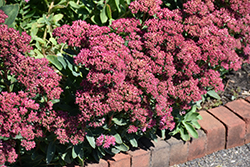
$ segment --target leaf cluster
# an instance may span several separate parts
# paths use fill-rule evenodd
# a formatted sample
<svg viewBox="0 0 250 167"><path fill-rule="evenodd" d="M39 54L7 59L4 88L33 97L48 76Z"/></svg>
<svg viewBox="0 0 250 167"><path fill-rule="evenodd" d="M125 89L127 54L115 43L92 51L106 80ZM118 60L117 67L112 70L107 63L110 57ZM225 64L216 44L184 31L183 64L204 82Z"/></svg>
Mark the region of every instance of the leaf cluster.
<svg viewBox="0 0 250 167"><path fill-rule="evenodd" d="M198 133L196 129L200 129L201 128L198 122L198 120L200 120L202 119L201 115L197 112L196 111L196 105L193 105L191 109L185 114L182 114L183 111L180 112L180 110L176 109L175 110L173 113L175 119L176 125L175 129L171 132L169 134L174 136L175 135L179 133L181 138L185 141L191 140L190 139L190 135L194 137L194 138L198 138Z"/></svg>

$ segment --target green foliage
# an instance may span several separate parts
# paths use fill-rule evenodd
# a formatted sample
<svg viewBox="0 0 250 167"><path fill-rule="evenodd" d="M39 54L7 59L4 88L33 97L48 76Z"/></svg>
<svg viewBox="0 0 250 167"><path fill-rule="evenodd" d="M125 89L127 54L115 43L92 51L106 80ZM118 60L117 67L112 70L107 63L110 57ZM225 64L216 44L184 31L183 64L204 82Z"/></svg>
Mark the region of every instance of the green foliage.
<svg viewBox="0 0 250 167"><path fill-rule="evenodd" d="M106 25L111 23L113 21L112 20L124 17L127 17L131 15L129 10L128 9L128 5L130 4L130 0L86 0L82 0L83 4L84 4L84 8L81 8L79 11L85 14L86 14L83 19L90 23L93 23L99 25Z"/></svg>
<svg viewBox="0 0 250 167"><path fill-rule="evenodd" d="M48 165L51 161L54 155L56 150L55 143L54 141L51 141L48 146L46 158L46 162Z"/></svg>
<svg viewBox="0 0 250 167"><path fill-rule="evenodd" d="M168 8L171 9L171 10L180 8L181 10L183 7L183 2L184 4L183 0L163 0L163 6Z"/></svg>
<svg viewBox="0 0 250 167"><path fill-rule="evenodd" d="M61 26L61 23L66 24L72 24L73 21L78 20L84 20L90 23L100 25L109 25L113 20L118 18L132 16L128 8L129 3L130 5L130 0L81 0L73 0L69 1L65 0L53 0L31 1L27 3L23 0L12 0L8 1L9 5L5 5L4 0L0 0L0 9L4 10L9 17L4 24L12 25L16 29L22 32L24 31L31 35L31 44L34 49L29 54L29 56L34 56L38 58L46 57L48 55L55 55L59 53L63 46L57 43L52 34L53 29L57 27Z"/></svg>
<svg viewBox="0 0 250 167"><path fill-rule="evenodd" d="M202 99L198 101L197 101L195 105L196 105L198 109L202 109L202 104L204 104L206 102L210 102L211 100L211 98L215 100L216 102L211 104L210 107L207 107L206 105L205 109L208 109L212 107L216 107L220 105L221 104L222 104L221 98L217 92L214 91L216 90L208 90L206 94L204 95L202 95Z"/></svg>
<svg viewBox="0 0 250 167"><path fill-rule="evenodd" d="M19 5L17 4L6 5L4 0L0 0L0 10L3 10L6 15L8 15L8 16L7 20L6 18L4 24L9 25L7 26L11 27L13 23L14 22L19 10Z"/></svg>
<svg viewBox="0 0 250 167"><path fill-rule="evenodd" d="M171 132L169 134L173 136L177 134L178 133L180 133L180 137L185 141L191 140L190 139L190 135L194 137L194 138L198 138L198 134L196 130L196 129L200 129L200 124L199 126L198 120L201 120L202 118L198 112L196 112L196 107L197 106L193 105L191 110L187 111L187 113L186 114L177 112L173 112L173 114L175 118L176 125L175 129Z"/></svg>

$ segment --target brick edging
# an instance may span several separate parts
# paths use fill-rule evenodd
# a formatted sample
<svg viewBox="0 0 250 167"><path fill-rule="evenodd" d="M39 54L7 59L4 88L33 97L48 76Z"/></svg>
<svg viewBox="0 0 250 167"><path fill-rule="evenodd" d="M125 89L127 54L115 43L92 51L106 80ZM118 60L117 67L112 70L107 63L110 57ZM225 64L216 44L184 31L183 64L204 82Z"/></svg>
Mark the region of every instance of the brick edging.
<svg viewBox="0 0 250 167"><path fill-rule="evenodd" d="M166 167L187 162L194 159L199 158L217 151L234 147L250 143L250 96L244 99L239 99L228 103L224 106L217 107L212 109L199 111L203 119L199 121L202 130L198 130L199 135L199 139L190 139L192 141L184 142L173 137L166 140L159 139L158 142L151 141L145 138L142 139L140 143L140 148L133 151L129 151L125 153L120 153L109 159L103 159L98 163L89 163L84 167L162 167Z"/></svg>

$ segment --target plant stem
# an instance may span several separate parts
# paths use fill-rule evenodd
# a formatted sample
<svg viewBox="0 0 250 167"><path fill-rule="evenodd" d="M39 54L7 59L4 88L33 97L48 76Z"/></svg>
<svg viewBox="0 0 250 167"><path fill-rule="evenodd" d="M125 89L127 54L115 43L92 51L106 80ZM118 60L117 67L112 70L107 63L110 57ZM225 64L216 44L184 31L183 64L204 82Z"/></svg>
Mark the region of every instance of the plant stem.
<svg viewBox="0 0 250 167"><path fill-rule="evenodd" d="M48 12L48 16L49 16L51 11L54 6L54 0L53 0L50 5L49 8Z"/></svg>
<svg viewBox="0 0 250 167"><path fill-rule="evenodd" d="M2 68L0 65L0 70L3 70L4 72L4 74L0 73L0 74L3 79L4 80L8 80L7 75L7 73L6 68ZM7 89L7 92L10 93L10 89L9 85L5 82L3 82Z"/></svg>

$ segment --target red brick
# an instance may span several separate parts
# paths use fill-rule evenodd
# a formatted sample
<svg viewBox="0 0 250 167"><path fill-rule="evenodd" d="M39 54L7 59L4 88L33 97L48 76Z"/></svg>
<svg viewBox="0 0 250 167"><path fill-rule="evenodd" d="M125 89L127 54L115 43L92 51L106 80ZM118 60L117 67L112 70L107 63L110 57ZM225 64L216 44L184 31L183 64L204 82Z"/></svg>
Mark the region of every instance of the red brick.
<svg viewBox="0 0 250 167"><path fill-rule="evenodd" d="M250 96L249 96L245 98L249 103L250 101Z"/></svg>
<svg viewBox="0 0 250 167"><path fill-rule="evenodd" d="M196 139L197 138L192 138L189 144L188 155L187 160L190 161L197 158L200 158L206 155L207 145L207 140L206 135L202 130L198 130L198 135L200 136Z"/></svg>
<svg viewBox="0 0 250 167"><path fill-rule="evenodd" d="M107 160L109 165L109 167L130 167L131 156L127 154L123 153L119 153L117 154L110 159Z"/></svg>
<svg viewBox="0 0 250 167"><path fill-rule="evenodd" d="M245 143L249 143L250 141L250 104L244 100L242 99L238 99L240 100L236 100L232 102L227 103L226 106L227 107L239 116L245 121L245 130L246 134L245 139Z"/></svg>
<svg viewBox="0 0 250 167"><path fill-rule="evenodd" d="M131 159L132 164L131 167L149 167L150 165L150 152L151 151L142 149L138 149L134 151L128 151L128 154L131 155L132 158Z"/></svg>
<svg viewBox="0 0 250 167"><path fill-rule="evenodd" d="M158 142L150 141L149 139L145 138L141 138L139 144L142 143L142 148L149 149L151 153L151 157L150 166L153 167L168 167L169 165L170 148L169 144L165 141L159 138L158 137Z"/></svg>
<svg viewBox="0 0 250 167"><path fill-rule="evenodd" d="M170 146L170 166L177 164L179 164L183 163L187 161L188 149L189 142L184 142L184 141L180 139L176 139L175 137L171 137L171 138L167 140L167 144L168 142Z"/></svg>
<svg viewBox="0 0 250 167"><path fill-rule="evenodd" d="M203 110L199 112L203 119L198 121L201 126L201 128L205 131L207 138L207 154L210 154L219 150L225 149L226 130L223 124L206 111Z"/></svg>
<svg viewBox="0 0 250 167"><path fill-rule="evenodd" d="M88 163L84 166L87 167L108 167L108 162L106 160L100 159L99 163Z"/></svg>
<svg viewBox="0 0 250 167"><path fill-rule="evenodd" d="M231 148L237 146L243 145L244 144L245 132L245 122L231 111L225 107L223 106L208 110L208 112L221 121L226 127L227 138L226 139L226 148Z"/></svg>

